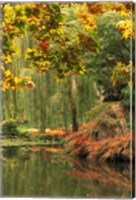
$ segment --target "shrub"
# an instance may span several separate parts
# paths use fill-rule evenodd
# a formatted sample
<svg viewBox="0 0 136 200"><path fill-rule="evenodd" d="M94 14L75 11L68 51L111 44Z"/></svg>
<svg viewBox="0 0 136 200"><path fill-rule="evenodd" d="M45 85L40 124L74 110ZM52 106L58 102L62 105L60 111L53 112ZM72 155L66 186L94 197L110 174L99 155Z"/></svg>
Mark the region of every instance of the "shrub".
<svg viewBox="0 0 136 200"><path fill-rule="evenodd" d="M2 131L3 135L10 138L10 137L19 136L20 134L19 130L17 129L18 125L19 124L15 121L17 120L9 119L11 120L4 121L2 124Z"/></svg>

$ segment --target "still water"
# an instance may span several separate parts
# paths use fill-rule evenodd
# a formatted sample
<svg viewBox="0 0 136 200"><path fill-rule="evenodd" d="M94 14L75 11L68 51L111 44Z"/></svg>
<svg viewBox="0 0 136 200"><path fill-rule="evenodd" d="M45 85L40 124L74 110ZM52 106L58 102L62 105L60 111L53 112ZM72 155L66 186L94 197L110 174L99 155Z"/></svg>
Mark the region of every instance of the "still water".
<svg viewBox="0 0 136 200"><path fill-rule="evenodd" d="M62 153L61 149L53 148L46 148L34 147L30 148L18 147L3 148L2 153L2 196L12 197L13 196L20 197L18 196L25 197L31 196L36 197L77 197L81 198L85 197L94 198L104 197L119 198L126 198L130 197L131 193L130 171L128 166L125 167L120 165L115 167L111 166L103 165L90 164L84 161L75 160L68 157Z"/></svg>

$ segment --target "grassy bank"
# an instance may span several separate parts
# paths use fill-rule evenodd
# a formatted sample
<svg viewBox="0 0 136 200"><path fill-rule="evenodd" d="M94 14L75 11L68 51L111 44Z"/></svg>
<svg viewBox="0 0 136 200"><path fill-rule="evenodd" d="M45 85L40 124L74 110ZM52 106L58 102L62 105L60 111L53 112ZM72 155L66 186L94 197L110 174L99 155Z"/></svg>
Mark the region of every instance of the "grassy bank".
<svg viewBox="0 0 136 200"><path fill-rule="evenodd" d="M52 134L46 134L36 133L34 134L26 132L27 133L20 133L20 136L15 136L11 138L3 137L0 142L0 146L2 147L11 146L62 146L63 141L63 137L59 136L56 136Z"/></svg>

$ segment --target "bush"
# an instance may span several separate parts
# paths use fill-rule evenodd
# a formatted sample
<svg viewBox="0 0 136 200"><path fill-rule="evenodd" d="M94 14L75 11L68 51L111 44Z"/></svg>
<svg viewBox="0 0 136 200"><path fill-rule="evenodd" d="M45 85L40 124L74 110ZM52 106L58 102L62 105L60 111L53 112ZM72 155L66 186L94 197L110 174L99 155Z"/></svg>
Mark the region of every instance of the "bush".
<svg viewBox="0 0 136 200"><path fill-rule="evenodd" d="M12 137L21 135L20 134L20 133L18 129L17 130L18 124L15 120L11 119L7 121L4 121L2 124L2 131L3 135L9 138Z"/></svg>

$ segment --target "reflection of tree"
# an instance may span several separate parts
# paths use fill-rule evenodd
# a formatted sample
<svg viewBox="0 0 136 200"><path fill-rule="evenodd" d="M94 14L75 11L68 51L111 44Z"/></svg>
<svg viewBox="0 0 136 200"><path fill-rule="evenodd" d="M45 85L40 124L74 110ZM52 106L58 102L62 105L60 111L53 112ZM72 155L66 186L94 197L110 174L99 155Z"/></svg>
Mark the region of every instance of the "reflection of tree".
<svg viewBox="0 0 136 200"><path fill-rule="evenodd" d="M9 147L7 146L5 150L3 147L3 153L4 157L10 158L14 157L18 154L19 146L17 147Z"/></svg>
<svg viewBox="0 0 136 200"><path fill-rule="evenodd" d="M110 166L109 166L105 164L101 165L96 163L93 163L85 162L85 160L81 160L73 159L70 158L70 160L74 165L74 169L69 171L67 171L64 173L71 175L76 178L84 179L88 183L88 181L91 181L91 184L87 184L86 183L86 187L90 187L90 191L92 188L92 184L94 188L95 186L95 184L100 185L104 188L107 187L107 191L109 186L110 189L110 186L116 190L118 191L120 190L125 191L123 195L125 196L132 191L131 190L131 183L129 175L130 175L130 170L128 166L122 166L121 164L115 167L114 165Z"/></svg>

